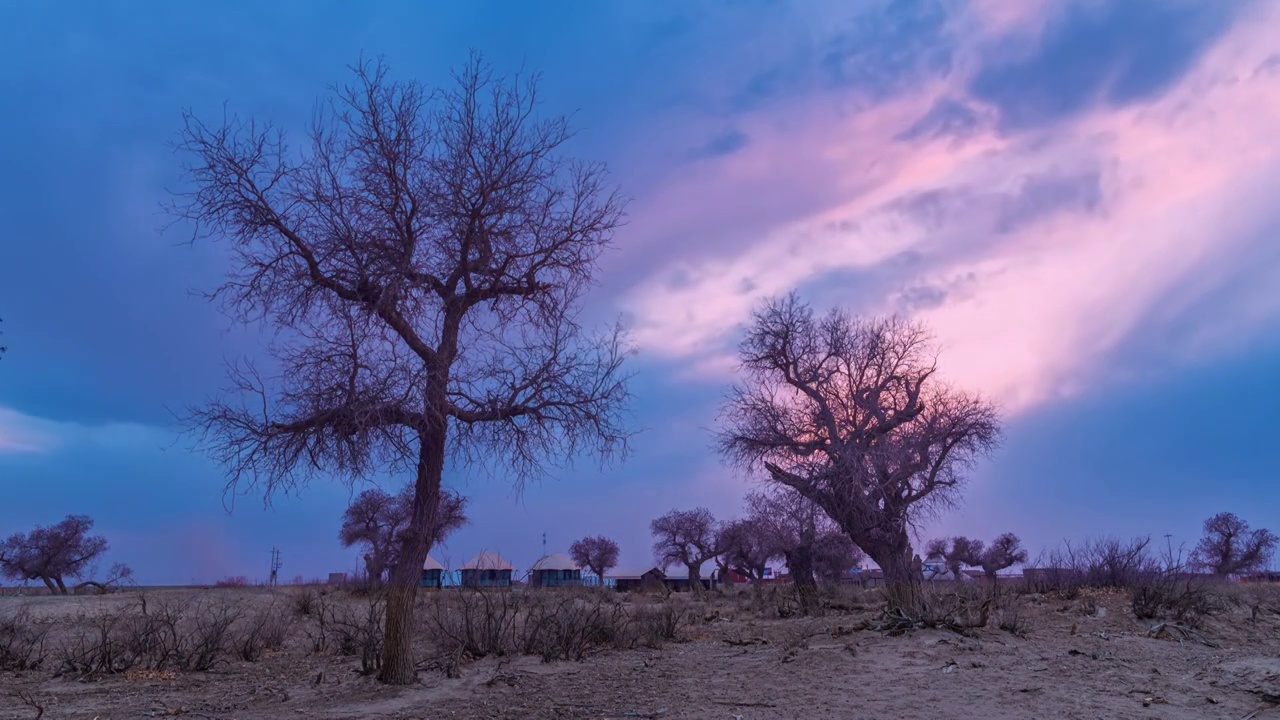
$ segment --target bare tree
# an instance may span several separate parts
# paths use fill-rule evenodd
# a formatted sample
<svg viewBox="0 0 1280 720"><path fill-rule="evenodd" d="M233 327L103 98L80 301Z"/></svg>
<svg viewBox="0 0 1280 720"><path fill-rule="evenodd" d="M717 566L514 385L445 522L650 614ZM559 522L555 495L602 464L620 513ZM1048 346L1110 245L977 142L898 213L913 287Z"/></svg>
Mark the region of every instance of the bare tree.
<svg viewBox="0 0 1280 720"><path fill-rule="evenodd" d="M981 567L989 580L995 582L999 571L1027 561L1028 553L1021 545L1020 539L1013 533L1003 533L994 540L988 548L981 550L973 554L973 559L977 561L969 563Z"/></svg>
<svg viewBox="0 0 1280 720"><path fill-rule="evenodd" d="M1268 567L1279 538L1267 529L1250 529L1248 523L1232 513L1223 512L1204 521L1204 535L1190 557L1192 565L1222 577L1262 570Z"/></svg>
<svg viewBox="0 0 1280 720"><path fill-rule="evenodd" d="M108 593L124 586L131 586L136 584L133 580L133 572L130 566L122 563L113 563L106 575L98 579L83 580L76 585L74 589L92 588L101 593Z"/></svg>
<svg viewBox="0 0 1280 720"><path fill-rule="evenodd" d="M769 562L778 555L777 546L771 528L755 516L731 521L720 527L717 546L721 551L718 561L724 570L730 570L748 579L757 587L764 578Z"/></svg>
<svg viewBox="0 0 1280 720"><path fill-rule="evenodd" d="M363 556L367 576L371 583L381 583L388 569L396 565L401 550L408 540L406 536L412 515L414 495L414 487L408 484L393 496L376 487L361 492L344 512L339 538L344 547L359 545L366 549ZM430 523L432 546L442 541L450 533L466 524L465 498L443 488L434 521Z"/></svg>
<svg viewBox="0 0 1280 720"><path fill-rule="evenodd" d="M65 578L80 578L109 547L105 537L89 535L95 521L85 515L68 515L62 521L50 526L38 526L29 533L16 533L0 544L0 571L7 577L17 580L41 580L53 594L68 594Z"/></svg>
<svg viewBox="0 0 1280 720"><path fill-rule="evenodd" d="M603 459L625 452L627 436L620 413L628 396L621 365L629 351L620 329L599 336L580 325L581 299L622 215L622 201L607 187L604 166L566 160L561 153L571 134L565 118L538 119L536 78L497 77L476 56L441 90L389 79L382 62L360 63L351 86L341 87L318 109L306 142L292 147L271 124L228 118L211 127L188 113L179 147L195 158L188 168L193 190L173 204L176 216L194 221L198 233L229 244L235 267L227 283L213 294L237 320L274 323L280 339L271 347L280 373L265 378L250 365L232 367L230 393L193 411L189 420L206 450L229 469L228 491L264 484L267 497L320 475L352 481L380 472L406 472L413 478L413 509L388 596L382 682L407 685L416 679L410 641L415 587L428 552L445 462L505 467L515 483L544 472L549 464L589 450Z"/></svg>
<svg viewBox="0 0 1280 720"><path fill-rule="evenodd" d="M688 571L691 589L697 594L703 590L700 574L701 566L719 555L717 522L709 510L700 507L687 511L673 510L651 522L651 531L655 538L653 549L657 563L664 568L676 564L683 565Z"/></svg>
<svg viewBox="0 0 1280 720"><path fill-rule="evenodd" d="M824 582L835 583L843 579L849 571L861 565L865 558L865 553L850 540L847 535L838 529L820 534L812 552L812 565L815 576Z"/></svg>
<svg viewBox="0 0 1280 720"><path fill-rule="evenodd" d="M817 578L832 579L861 563L862 553L818 505L787 487L779 487L767 492L748 493L747 500L750 517L765 527L775 554L783 558L795 586L802 611L811 612L817 604Z"/></svg>
<svg viewBox="0 0 1280 720"><path fill-rule="evenodd" d="M616 542L604 536L584 537L573 543L569 549L569 553L573 560L581 566L586 567L597 576L600 588L604 588L604 575L611 568L616 566L619 554L619 548Z"/></svg>
<svg viewBox="0 0 1280 720"><path fill-rule="evenodd" d="M962 536L958 536L949 539L941 538L930 541L926 547L926 557L935 556L940 557L944 560L953 579L960 580L963 567L967 565L972 566L980 565L985 548L983 542Z"/></svg>
<svg viewBox="0 0 1280 720"><path fill-rule="evenodd" d="M835 310L817 319L810 307L793 295L770 301L757 311L740 348L743 377L726 399L719 445L724 456L743 467L765 470L772 481L790 488L819 505L885 572L892 606L915 610L920 577L909 542L909 529L921 513L951 503L965 478L965 470L996 447L1000 435L996 408L984 399L952 389L938 381L930 337L922 327L895 319L865 321Z"/></svg>

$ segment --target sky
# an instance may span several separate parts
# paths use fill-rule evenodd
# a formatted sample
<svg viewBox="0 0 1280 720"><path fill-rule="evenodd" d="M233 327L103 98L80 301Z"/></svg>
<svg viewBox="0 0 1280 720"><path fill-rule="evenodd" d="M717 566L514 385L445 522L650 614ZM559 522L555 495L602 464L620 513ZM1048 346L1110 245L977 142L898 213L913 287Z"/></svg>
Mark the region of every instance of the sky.
<svg viewBox="0 0 1280 720"><path fill-rule="evenodd" d="M266 576L272 547L281 549L285 579L353 569L357 553L338 546L337 525L354 489L321 477L292 496L225 495L225 471L191 449L173 418L225 385L225 362L264 354L267 330L236 325L202 298L230 267L222 245L197 241L161 207L184 183L174 145L184 108L213 119L227 111L271 120L293 134L305 129L315 103L360 57L383 56L396 76L441 85L474 48L500 71L539 70L544 114L571 116L573 156L605 162L631 204L588 300L593 318L625 320L635 340L632 455L604 468L587 457L519 490L506 479L456 467L446 481L471 498L471 523L432 554L454 566L481 549L498 550L520 567L585 535L603 533L619 540L624 567L651 564L649 520L668 510L702 505L729 519L760 480L723 466L710 446L719 401L735 373L733 349L752 308L764 298L794 289L817 306L918 318L936 334L945 380L989 396L1003 407L1004 444L971 473L961 505L924 523L920 535L1019 533L1033 553L1066 540L1112 533L1193 545L1205 517L1230 510L1256 525L1280 530L1280 453L1275 452L1280 379L1280 3L1273 0L734 1L585 3L227 2L211 6L149 1L130 3L0 2L0 273L0 484L0 535L87 512L112 545L107 561L128 562L144 584L207 582L228 575ZM378 475L369 481L391 489L405 478Z"/></svg>

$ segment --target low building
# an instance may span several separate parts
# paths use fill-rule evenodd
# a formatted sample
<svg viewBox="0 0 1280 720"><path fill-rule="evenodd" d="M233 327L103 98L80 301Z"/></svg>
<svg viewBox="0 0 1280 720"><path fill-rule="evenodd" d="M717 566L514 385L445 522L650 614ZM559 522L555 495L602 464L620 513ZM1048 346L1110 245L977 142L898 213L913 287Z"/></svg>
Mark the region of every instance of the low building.
<svg viewBox="0 0 1280 720"><path fill-rule="evenodd" d="M670 591L677 592L689 592L692 588L692 583L687 570L682 570L664 574L663 582ZM697 581L702 585L704 589L709 590L717 586L717 574L713 572L710 576L701 576Z"/></svg>
<svg viewBox="0 0 1280 720"><path fill-rule="evenodd" d="M515 567L496 552L484 551L478 554L459 567L460 579L460 584L465 587L510 587L512 583L512 573Z"/></svg>
<svg viewBox="0 0 1280 720"><path fill-rule="evenodd" d="M625 570L616 570L605 579L612 580L615 589L622 592L627 592L641 590L654 590L662 588L665 575L663 571L655 566L647 569Z"/></svg>
<svg viewBox="0 0 1280 720"><path fill-rule="evenodd" d="M424 564L419 587L438 588L443 587L445 570L443 566L433 558L428 556Z"/></svg>
<svg viewBox="0 0 1280 720"><path fill-rule="evenodd" d="M582 577L581 568L567 555L563 553L553 553L540 558L531 568L529 578L529 585L535 587L551 587L578 586L582 585Z"/></svg>

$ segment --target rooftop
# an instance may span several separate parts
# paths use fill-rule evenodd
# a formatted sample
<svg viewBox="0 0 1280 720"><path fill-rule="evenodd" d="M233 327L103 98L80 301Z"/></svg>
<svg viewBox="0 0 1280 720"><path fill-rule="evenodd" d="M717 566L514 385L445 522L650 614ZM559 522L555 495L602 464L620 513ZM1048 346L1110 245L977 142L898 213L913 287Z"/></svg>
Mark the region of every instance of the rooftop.
<svg viewBox="0 0 1280 720"><path fill-rule="evenodd" d="M459 567L460 570L514 570L514 566L496 552L486 551L482 551Z"/></svg>

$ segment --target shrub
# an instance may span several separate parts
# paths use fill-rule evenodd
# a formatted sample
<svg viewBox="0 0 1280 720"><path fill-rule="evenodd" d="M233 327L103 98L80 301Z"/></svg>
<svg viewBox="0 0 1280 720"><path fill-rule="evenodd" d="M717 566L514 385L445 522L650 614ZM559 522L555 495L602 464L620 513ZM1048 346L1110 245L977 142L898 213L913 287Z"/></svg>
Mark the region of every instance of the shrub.
<svg viewBox="0 0 1280 720"><path fill-rule="evenodd" d="M304 617L309 617L315 612L317 604L321 594L315 587L305 587L293 593L293 608L298 615Z"/></svg>
<svg viewBox="0 0 1280 720"><path fill-rule="evenodd" d="M1222 602L1211 590L1210 584L1205 580L1176 569L1160 573L1137 584L1130 591L1131 606L1135 616L1140 619L1169 620L1192 627L1197 627L1203 618L1215 614Z"/></svg>
<svg viewBox="0 0 1280 720"><path fill-rule="evenodd" d="M233 640L235 652L241 659L251 663L260 659L264 651L281 649L286 638L289 625L283 614L273 602L272 604L262 609L240 627Z"/></svg>
<svg viewBox="0 0 1280 720"><path fill-rule="evenodd" d="M0 618L0 671L20 671L36 669L42 665L47 658L46 639L53 623L36 621L32 616L28 607L24 604L15 612Z"/></svg>
<svg viewBox="0 0 1280 720"><path fill-rule="evenodd" d="M105 675L123 672L133 667L142 658L135 649L128 646L123 637L124 612L100 614L90 620L88 628L63 642L58 651L60 663L58 674L70 674L82 679L92 679Z"/></svg>
<svg viewBox="0 0 1280 720"><path fill-rule="evenodd" d="M251 584L248 578L244 576L229 576L215 582L215 587L222 588L242 588L249 587Z"/></svg>
<svg viewBox="0 0 1280 720"><path fill-rule="evenodd" d="M330 616L328 624L335 639L338 653L345 656L359 657L361 662L361 674L368 675L378 672L381 668L386 606L385 597L377 596L368 599L360 613L349 606L335 603L328 605Z"/></svg>

